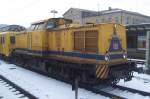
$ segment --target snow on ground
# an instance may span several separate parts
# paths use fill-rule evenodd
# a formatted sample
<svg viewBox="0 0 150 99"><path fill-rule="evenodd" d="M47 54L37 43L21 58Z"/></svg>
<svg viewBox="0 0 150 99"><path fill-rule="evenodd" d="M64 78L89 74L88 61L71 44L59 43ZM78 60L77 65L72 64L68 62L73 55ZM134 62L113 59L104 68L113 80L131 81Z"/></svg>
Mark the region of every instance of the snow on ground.
<svg viewBox="0 0 150 99"><path fill-rule="evenodd" d="M14 90L16 89L12 89L10 92L10 88L9 90L10 87L5 87L9 85L5 85L7 84L2 81L0 81L0 99L2 98L5 99L21 99L19 97L23 95L19 94L21 95L14 95L18 93L19 92L12 92ZM21 98L24 99L29 99L27 98Z"/></svg>
<svg viewBox="0 0 150 99"><path fill-rule="evenodd" d="M56 80L33 72L16 66L12 64L8 64L2 61L0 61L0 74L6 77L13 82L20 86L24 89L28 91L36 96L40 99L74 99L75 97L75 93L76 92L72 91L72 86L70 85ZM108 99L108 97L100 96L102 95L95 94L89 91L82 89L79 88L79 99ZM5 93L0 93L0 95L5 95ZM15 99L13 98L7 98L10 99ZM1 89L1 85L0 87Z"/></svg>
<svg viewBox="0 0 150 99"><path fill-rule="evenodd" d="M133 76L134 74L134 76L131 81L125 82L123 81L125 80L121 80L119 83L119 85L128 87L133 88L140 90L141 90L145 91L150 92L150 75L146 74L144 74L140 73L140 74L136 72L134 72ZM142 65L138 64L138 67L145 67L145 65Z"/></svg>
<svg viewBox="0 0 150 99"><path fill-rule="evenodd" d="M17 66L12 64L8 64L3 61L0 61L0 74L6 77L10 80L23 88L36 96L40 99L74 99L75 93L76 92L72 91L72 86L68 84L58 81L49 77L44 76L28 70L18 67ZM146 82L142 79L133 78L133 80L128 82L124 82L122 79L119 83L119 85L125 86L141 90L150 91L150 82ZM89 91L79 88L79 99L109 99L108 97L100 96L102 95L95 94ZM130 99L150 99L150 97L146 97L136 94L130 93L130 92L114 90L110 90L110 92L121 96L127 97ZM145 74L140 74L134 73L135 76L144 77L142 78L150 79L150 76L149 76ZM1 94L3 95L8 94L0 91L0 96ZM6 98L9 99L13 99L11 98ZM1 85L0 88L2 88Z"/></svg>
<svg viewBox="0 0 150 99"><path fill-rule="evenodd" d="M121 80L119 83L119 85L128 87L133 88L140 90L141 90L145 91L150 92L150 76L146 74L142 74L134 73L135 78L134 76L131 81L125 82L123 81L125 80Z"/></svg>

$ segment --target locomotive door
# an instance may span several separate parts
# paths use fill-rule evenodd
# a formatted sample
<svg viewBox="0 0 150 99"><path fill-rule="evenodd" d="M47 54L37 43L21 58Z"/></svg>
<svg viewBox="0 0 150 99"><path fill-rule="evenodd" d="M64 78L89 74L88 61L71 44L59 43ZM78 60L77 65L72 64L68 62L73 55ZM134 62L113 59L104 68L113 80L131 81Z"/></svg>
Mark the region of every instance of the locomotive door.
<svg viewBox="0 0 150 99"><path fill-rule="evenodd" d="M1 51L4 55L5 51L5 35L2 35L1 38Z"/></svg>
<svg viewBox="0 0 150 99"><path fill-rule="evenodd" d="M31 51L32 47L32 32L28 32L28 36L27 39L28 37L27 43L28 49L30 49Z"/></svg>
<svg viewBox="0 0 150 99"><path fill-rule="evenodd" d="M56 42L56 47L59 52L61 49L61 33L60 32L56 32L55 34Z"/></svg>

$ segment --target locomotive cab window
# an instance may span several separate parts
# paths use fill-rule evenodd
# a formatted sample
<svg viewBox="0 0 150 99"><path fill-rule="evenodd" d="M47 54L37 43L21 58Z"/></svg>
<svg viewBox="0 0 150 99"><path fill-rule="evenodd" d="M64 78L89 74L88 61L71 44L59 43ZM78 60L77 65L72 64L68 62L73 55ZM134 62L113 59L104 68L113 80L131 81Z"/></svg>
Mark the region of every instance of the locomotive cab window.
<svg viewBox="0 0 150 99"><path fill-rule="evenodd" d="M35 25L31 25L30 30L34 30L35 29Z"/></svg>
<svg viewBox="0 0 150 99"><path fill-rule="evenodd" d="M15 44L15 36L11 36L10 38L10 42L11 44Z"/></svg>
<svg viewBox="0 0 150 99"><path fill-rule="evenodd" d="M55 26L54 22L49 21L47 24L46 28L49 29L53 29Z"/></svg>
<svg viewBox="0 0 150 99"><path fill-rule="evenodd" d="M44 22L39 24L38 25L38 30L44 29L45 25Z"/></svg>

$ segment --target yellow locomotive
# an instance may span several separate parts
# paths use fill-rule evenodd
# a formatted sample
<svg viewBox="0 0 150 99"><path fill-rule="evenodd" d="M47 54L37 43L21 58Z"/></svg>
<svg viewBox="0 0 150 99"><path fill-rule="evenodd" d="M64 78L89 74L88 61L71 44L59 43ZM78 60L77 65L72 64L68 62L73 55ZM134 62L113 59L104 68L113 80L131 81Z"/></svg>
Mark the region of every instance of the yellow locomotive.
<svg viewBox="0 0 150 99"><path fill-rule="evenodd" d="M113 83L117 83L121 79L130 80L132 77L132 73L135 68L135 63L127 60L126 47L126 40L125 27L119 24L113 23L92 24L84 25L86 26L81 26L77 24L71 24L71 20L60 18L52 18L50 19L44 20L32 23L30 29L26 31L20 32L10 33L8 34L14 35L14 43L7 43L9 47L9 51L7 47L2 48L2 45L0 45L0 53L8 57L12 61L22 64L28 68L32 68L55 76L59 76L68 79L72 79L77 76L81 82L90 83L97 83L105 81L109 81ZM7 33L1 32L0 37L1 41L4 34L7 40L10 42L12 36L8 36ZM7 51L4 53L3 51Z"/></svg>

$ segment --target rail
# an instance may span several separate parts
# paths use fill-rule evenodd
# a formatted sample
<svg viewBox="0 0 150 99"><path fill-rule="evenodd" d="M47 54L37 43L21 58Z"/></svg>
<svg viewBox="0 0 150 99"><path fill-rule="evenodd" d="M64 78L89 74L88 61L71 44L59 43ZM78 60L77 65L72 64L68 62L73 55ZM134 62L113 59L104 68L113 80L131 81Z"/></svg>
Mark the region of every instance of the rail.
<svg viewBox="0 0 150 99"><path fill-rule="evenodd" d="M139 90L126 87L117 85L113 85L114 88L117 88L121 90L126 90L133 93L138 93L144 96L149 96L150 98L150 93L148 92L143 91Z"/></svg>
<svg viewBox="0 0 150 99"><path fill-rule="evenodd" d="M22 95L20 98L26 97L30 99L39 99L27 91L17 85L6 78L4 76L0 75L0 81L6 82L5 83L9 86L7 87L11 86L12 87L8 89L16 89L12 91L15 91L13 92L19 91L19 93L15 95L23 94ZM0 99L4 97L2 96L0 96Z"/></svg>

